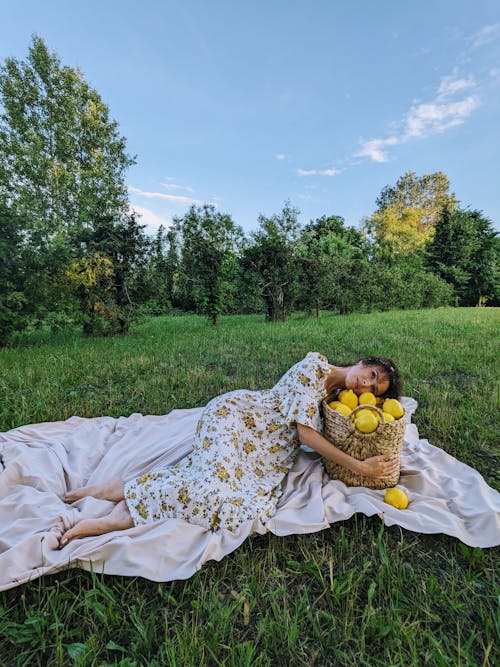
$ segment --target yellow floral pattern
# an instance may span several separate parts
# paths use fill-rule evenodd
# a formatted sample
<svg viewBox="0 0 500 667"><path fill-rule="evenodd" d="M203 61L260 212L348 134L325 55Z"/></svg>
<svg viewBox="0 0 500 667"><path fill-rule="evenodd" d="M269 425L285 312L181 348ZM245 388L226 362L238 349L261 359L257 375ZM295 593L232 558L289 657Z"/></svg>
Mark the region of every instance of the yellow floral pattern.
<svg viewBox="0 0 500 667"><path fill-rule="evenodd" d="M321 431L322 425L319 406L325 395L324 381L329 372L329 366L325 357L311 351L304 359L290 368L271 390L258 391L238 390L216 397L207 404L197 425L192 453L177 464L139 477L126 483L124 494L135 525L171 518L180 518L211 530L223 529L235 532L243 522L259 520L264 523L275 513L283 479L293 465L300 445L296 425L300 423Z"/></svg>

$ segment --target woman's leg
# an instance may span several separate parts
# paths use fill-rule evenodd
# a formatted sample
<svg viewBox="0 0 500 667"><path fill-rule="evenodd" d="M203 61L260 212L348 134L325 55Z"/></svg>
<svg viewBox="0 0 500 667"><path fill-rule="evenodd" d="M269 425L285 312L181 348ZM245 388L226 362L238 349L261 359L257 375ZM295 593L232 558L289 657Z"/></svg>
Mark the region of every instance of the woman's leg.
<svg viewBox="0 0 500 667"><path fill-rule="evenodd" d="M126 502L122 499L108 515L99 518L83 519L70 529L64 532L59 540L59 548L62 548L72 539L86 536L99 535L114 531L123 530L133 527L134 523L129 512Z"/></svg>
<svg viewBox="0 0 500 667"><path fill-rule="evenodd" d="M81 499L85 497L90 496L101 499L117 502L124 500L124 482L119 478L111 478L105 482L77 488L67 492L63 498L64 502L71 503Z"/></svg>

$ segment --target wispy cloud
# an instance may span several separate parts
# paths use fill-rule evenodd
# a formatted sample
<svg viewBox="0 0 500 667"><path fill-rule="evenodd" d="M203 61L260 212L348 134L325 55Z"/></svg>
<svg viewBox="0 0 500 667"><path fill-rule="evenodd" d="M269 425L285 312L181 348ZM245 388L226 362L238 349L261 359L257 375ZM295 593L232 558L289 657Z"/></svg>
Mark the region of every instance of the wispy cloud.
<svg viewBox="0 0 500 667"><path fill-rule="evenodd" d="M194 189L192 187L188 186L184 186L172 183L161 183L162 187L163 187L168 190L177 190L184 191L192 193L194 193Z"/></svg>
<svg viewBox="0 0 500 667"><path fill-rule="evenodd" d="M285 160L287 157L287 155L285 154L279 153L274 155L275 159L281 161L281 160Z"/></svg>
<svg viewBox="0 0 500 667"><path fill-rule="evenodd" d="M140 217L140 222L146 225L149 230L154 233L158 230L161 225L167 228L171 226L173 222L169 219L166 219L159 216L148 208L143 207L135 205L130 206L131 211L135 211Z"/></svg>
<svg viewBox="0 0 500 667"><path fill-rule="evenodd" d="M343 171L340 169L331 168L323 169L313 169L307 170L299 168L296 170L298 175L303 176L312 176L316 175L327 176L335 176L341 173Z"/></svg>
<svg viewBox="0 0 500 667"><path fill-rule="evenodd" d="M160 199L172 202L187 204L195 204L200 205L204 203L200 200L181 195L168 194L161 192L150 192L144 191L131 185L128 185L128 192L138 195L142 197L149 198Z"/></svg>
<svg viewBox="0 0 500 667"><path fill-rule="evenodd" d="M435 96L431 101L420 103L414 103L406 113L400 125L402 130L386 138L375 138L367 140L360 140L361 147L354 157L367 157L375 162L387 162L389 158L388 148L411 140L420 139L442 132L452 127L462 124L480 104L479 96L475 92L477 86L472 76L466 77L459 77L456 71L451 75L442 77Z"/></svg>
<svg viewBox="0 0 500 667"><path fill-rule="evenodd" d="M486 25L481 28L473 35L472 40L471 46L474 48L478 48L490 43L500 37L500 23Z"/></svg>

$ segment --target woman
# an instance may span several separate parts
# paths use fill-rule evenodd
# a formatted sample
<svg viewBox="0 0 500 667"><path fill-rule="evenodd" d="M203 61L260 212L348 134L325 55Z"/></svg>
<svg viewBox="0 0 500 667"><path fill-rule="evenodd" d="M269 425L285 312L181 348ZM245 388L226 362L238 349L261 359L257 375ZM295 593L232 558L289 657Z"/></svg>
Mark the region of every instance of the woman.
<svg viewBox="0 0 500 667"><path fill-rule="evenodd" d="M401 390L401 380L397 369L391 360L379 357L368 357L348 366L331 366L322 354L310 352L304 359L293 366L271 390L258 391L238 390L216 397L207 404L197 426L193 452L177 464L126 482L119 479L75 489L64 496L65 502L72 503L88 495L118 503L111 513L104 517L82 520L62 535L59 542L62 549L72 538L101 534L169 518L181 518L212 530L222 528L232 531L245 521L259 518L264 522L274 514L281 491L281 483L295 461L300 443L307 445L326 458L359 474L375 478L391 476L400 464L396 457L378 456L360 461L341 451L323 436L320 409L322 399L336 389L344 388L351 389L358 395L369 390L377 396L398 396Z"/></svg>

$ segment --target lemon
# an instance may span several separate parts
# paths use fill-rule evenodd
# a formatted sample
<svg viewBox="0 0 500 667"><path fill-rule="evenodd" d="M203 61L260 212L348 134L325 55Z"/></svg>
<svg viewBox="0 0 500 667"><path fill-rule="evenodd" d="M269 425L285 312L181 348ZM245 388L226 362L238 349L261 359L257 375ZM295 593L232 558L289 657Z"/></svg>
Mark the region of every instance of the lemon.
<svg viewBox="0 0 500 667"><path fill-rule="evenodd" d="M384 497L384 501L398 509L403 510L407 508L409 503L408 497L404 491L398 488L394 487L387 490Z"/></svg>
<svg viewBox="0 0 500 667"><path fill-rule="evenodd" d="M393 422L395 419L393 415L387 412L383 412L385 423Z"/></svg>
<svg viewBox="0 0 500 667"><path fill-rule="evenodd" d="M404 412L403 406L401 404L397 399L389 399L384 400L383 407L383 412L386 412L390 414L396 419L397 419L403 416Z"/></svg>
<svg viewBox="0 0 500 667"><path fill-rule="evenodd" d="M364 409L359 411L355 416L354 423L355 427L362 433L370 433L374 431L378 428L379 424L379 420L377 415L373 411L368 409Z"/></svg>
<svg viewBox="0 0 500 667"><path fill-rule="evenodd" d="M340 402L346 405L352 409L358 405L358 398L351 388L350 390L344 389L339 394L338 398Z"/></svg>
<svg viewBox="0 0 500 667"><path fill-rule="evenodd" d="M328 403L329 407L333 408L331 409L336 409L339 404L340 406L340 402L335 400L336 401L330 401L332 402Z"/></svg>
<svg viewBox="0 0 500 667"><path fill-rule="evenodd" d="M363 405L367 404L372 405L376 405L377 401L377 399L373 393L371 392L364 392L362 393L361 393L358 400L359 400L359 405Z"/></svg>
<svg viewBox="0 0 500 667"><path fill-rule="evenodd" d="M346 417L350 415L351 411L351 410L348 406L343 404L343 403L338 402L338 404L334 409L338 412Z"/></svg>

